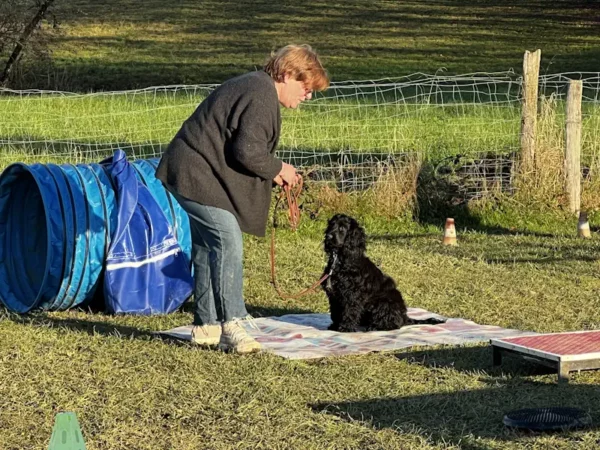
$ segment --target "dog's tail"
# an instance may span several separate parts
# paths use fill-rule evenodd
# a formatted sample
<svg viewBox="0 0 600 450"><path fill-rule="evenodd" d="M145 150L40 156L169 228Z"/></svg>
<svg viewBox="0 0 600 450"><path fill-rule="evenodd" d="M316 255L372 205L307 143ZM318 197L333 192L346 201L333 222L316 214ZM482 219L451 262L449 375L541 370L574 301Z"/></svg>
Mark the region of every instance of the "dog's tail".
<svg viewBox="0 0 600 450"><path fill-rule="evenodd" d="M406 321L406 325L433 325L445 323L447 319L443 318L445 319L433 318L433 317L425 319L415 319L408 317L408 320Z"/></svg>

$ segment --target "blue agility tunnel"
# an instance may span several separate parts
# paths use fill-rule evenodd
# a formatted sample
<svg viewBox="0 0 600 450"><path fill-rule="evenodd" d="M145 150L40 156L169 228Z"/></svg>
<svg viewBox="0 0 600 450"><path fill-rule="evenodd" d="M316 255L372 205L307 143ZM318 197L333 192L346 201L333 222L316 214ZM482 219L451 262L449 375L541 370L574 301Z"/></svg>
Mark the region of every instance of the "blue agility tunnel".
<svg viewBox="0 0 600 450"><path fill-rule="evenodd" d="M32 164L15 163L6 168L0 177L0 301L11 311L25 313L35 309L50 310L64 310L81 305L92 298L99 285L112 240L118 227L122 225L119 220L120 201L110 167L105 164ZM182 278L189 278L192 244L188 217L175 199L154 176L158 159L132 161L131 166L135 169L136 179L146 188L162 211L161 218L167 220L169 228L186 258L188 272ZM154 218L148 217L146 221L151 222Z"/></svg>

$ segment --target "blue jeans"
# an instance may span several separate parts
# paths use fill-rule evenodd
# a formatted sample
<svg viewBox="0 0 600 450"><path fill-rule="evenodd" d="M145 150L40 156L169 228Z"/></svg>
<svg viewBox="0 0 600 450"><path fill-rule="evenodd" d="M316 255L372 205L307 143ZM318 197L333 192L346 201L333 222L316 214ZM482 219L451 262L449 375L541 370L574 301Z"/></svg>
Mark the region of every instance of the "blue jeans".
<svg viewBox="0 0 600 450"><path fill-rule="evenodd" d="M219 208L202 205L174 193L176 199L188 214L190 221L192 240L192 258L194 266L194 279L195 283L194 296L195 307L194 312L194 325L211 325L244 317L248 315L243 298L243 246L242 233L236 218L232 213Z"/></svg>

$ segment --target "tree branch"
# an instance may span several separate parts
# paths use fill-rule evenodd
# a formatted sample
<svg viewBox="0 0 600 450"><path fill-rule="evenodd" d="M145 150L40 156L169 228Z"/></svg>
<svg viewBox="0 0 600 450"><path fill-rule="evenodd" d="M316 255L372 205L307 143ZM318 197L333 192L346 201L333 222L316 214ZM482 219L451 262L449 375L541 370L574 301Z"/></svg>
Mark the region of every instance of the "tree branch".
<svg viewBox="0 0 600 450"><path fill-rule="evenodd" d="M14 66L18 61L22 54L24 48L31 35L43 19L48 9L55 0L43 0L36 14L28 25L27 25L22 34L17 42L13 51L6 62L4 70L0 76L0 87L4 87Z"/></svg>

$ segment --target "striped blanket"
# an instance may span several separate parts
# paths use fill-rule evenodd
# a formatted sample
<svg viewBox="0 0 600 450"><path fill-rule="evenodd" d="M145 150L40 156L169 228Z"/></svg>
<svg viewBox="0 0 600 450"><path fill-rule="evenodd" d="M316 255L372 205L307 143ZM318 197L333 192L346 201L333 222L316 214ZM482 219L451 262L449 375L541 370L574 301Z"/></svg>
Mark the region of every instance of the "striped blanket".
<svg viewBox="0 0 600 450"><path fill-rule="evenodd" d="M534 333L488 325L480 325L468 320L457 318L449 318L445 323L437 325L414 325L404 327L398 330L386 331L343 333L326 330L331 322L329 314L291 314L278 317L269 317L253 319L256 329L250 321L243 322L245 328L262 346L263 351L270 352L288 359L307 359L360 354L382 351L392 351L417 346L444 345L458 345L487 342L492 338L497 338L530 334ZM191 340L191 324L156 333L185 340ZM440 316L419 308L408 308L409 317L421 319Z"/></svg>

